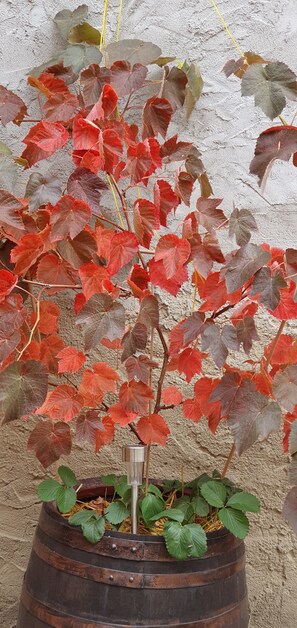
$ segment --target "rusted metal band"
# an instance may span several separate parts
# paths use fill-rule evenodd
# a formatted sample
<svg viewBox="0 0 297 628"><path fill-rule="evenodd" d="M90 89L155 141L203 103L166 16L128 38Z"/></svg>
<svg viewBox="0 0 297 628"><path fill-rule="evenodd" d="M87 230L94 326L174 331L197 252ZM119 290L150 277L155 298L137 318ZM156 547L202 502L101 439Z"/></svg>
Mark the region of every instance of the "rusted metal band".
<svg viewBox="0 0 297 628"><path fill-rule="evenodd" d="M33 550L38 557L53 568L85 579L116 586L140 589L175 589L180 588L197 587L210 584L218 580L228 578L243 570L245 565L245 555L235 561L223 566L212 570L193 572L151 574L122 571L121 570L91 565L66 557L47 547L35 536L33 546Z"/></svg>
<svg viewBox="0 0 297 628"><path fill-rule="evenodd" d="M62 614L55 610L43 604L30 595L24 587L23 589L21 602L28 613L38 620L43 622L51 628L81 628L127 628L128 624L110 624L100 621L92 622L70 615ZM242 625L248 625L245 623L248 618L248 605L246 597L235 606L229 608L225 608L224 612L218 616L189 623L177 624L170 623L162 624L145 624L146 628L160 628L160 626L165 626L173 628L227 628L242 620ZM144 628L143 623L141 626L133 623L133 628Z"/></svg>

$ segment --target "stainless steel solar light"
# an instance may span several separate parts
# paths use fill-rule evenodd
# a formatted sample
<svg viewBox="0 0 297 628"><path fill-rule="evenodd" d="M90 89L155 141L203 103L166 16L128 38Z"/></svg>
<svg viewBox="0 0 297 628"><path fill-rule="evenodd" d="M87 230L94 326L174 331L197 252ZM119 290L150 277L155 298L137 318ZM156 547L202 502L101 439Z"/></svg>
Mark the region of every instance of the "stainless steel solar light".
<svg viewBox="0 0 297 628"><path fill-rule="evenodd" d="M123 459L127 464L127 482L130 487L131 485L131 530L133 534L137 534L137 513L138 491L138 487L142 485L144 472L144 464L146 457L146 445L127 445L123 447Z"/></svg>

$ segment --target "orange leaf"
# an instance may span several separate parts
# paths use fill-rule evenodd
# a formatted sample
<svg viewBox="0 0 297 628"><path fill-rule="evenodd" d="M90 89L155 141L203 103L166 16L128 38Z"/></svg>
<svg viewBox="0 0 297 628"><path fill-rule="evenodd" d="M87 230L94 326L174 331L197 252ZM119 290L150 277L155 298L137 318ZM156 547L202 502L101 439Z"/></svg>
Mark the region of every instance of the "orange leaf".
<svg viewBox="0 0 297 628"><path fill-rule="evenodd" d="M83 374L82 380L78 390L79 394L83 397L84 401L84 405L90 407L95 407L100 404L103 398L102 383L102 378L91 370L90 369L86 369Z"/></svg>
<svg viewBox="0 0 297 628"><path fill-rule="evenodd" d="M80 278L82 283L83 294L87 300L95 294L103 292L104 291L102 283L107 279L108 279L109 275L106 268L97 266L92 261L81 266L78 272Z"/></svg>
<svg viewBox="0 0 297 628"><path fill-rule="evenodd" d="M137 413L131 412L126 412L119 402L118 403L114 405L109 407L109 414L113 421L123 427L124 426L134 421L137 416Z"/></svg>
<svg viewBox="0 0 297 628"><path fill-rule="evenodd" d="M151 388L146 384L142 382L137 382L133 379L132 381L123 383L121 387L119 393L119 397L120 401L126 412L131 412L142 413L147 411L149 400L153 398L153 394Z"/></svg>
<svg viewBox="0 0 297 628"><path fill-rule="evenodd" d="M30 167L42 159L47 159L66 144L69 134L61 124L42 121L31 128L28 134L23 141L27 146L20 157L28 162L28 167Z"/></svg>
<svg viewBox="0 0 297 628"><path fill-rule="evenodd" d="M100 430L97 430L95 450L96 454L104 445L110 444L113 440L115 432L115 428L114 423L110 417L107 416L102 419L102 424L104 428L104 431Z"/></svg>
<svg viewBox="0 0 297 628"><path fill-rule="evenodd" d="M71 372L77 372L82 367L86 360L85 356L83 352L79 352L75 347L66 347L59 352L56 357L57 357L59 361L58 368L58 373Z"/></svg>
<svg viewBox="0 0 297 628"><path fill-rule="evenodd" d="M39 409L34 412L37 414L43 414L48 416L54 420L60 420L68 422L78 415L82 407L82 400L77 393L77 391L74 387L67 385L60 385L54 391L49 392L44 403Z"/></svg>
<svg viewBox="0 0 297 628"><path fill-rule="evenodd" d="M14 270L16 274L20 275L24 275L27 271L37 260L44 251L44 243L42 239L39 234L25 234L19 241L17 245L12 249L11 254L11 261L16 264Z"/></svg>
<svg viewBox="0 0 297 628"><path fill-rule="evenodd" d="M170 433L169 427L161 415L157 414L152 414L152 415L143 417L138 421L137 426L137 431L142 441L146 444L159 444L165 446L166 444L167 437Z"/></svg>
<svg viewBox="0 0 297 628"><path fill-rule="evenodd" d="M100 383L101 390L104 392L116 392L115 382L120 380L120 378L116 371L115 371L109 366L103 362L97 362L93 364L93 369L96 374L96 381Z"/></svg>
<svg viewBox="0 0 297 628"><path fill-rule="evenodd" d="M9 271L0 269L0 299L1 301L12 291L16 284L18 280L18 277L14 275Z"/></svg>
<svg viewBox="0 0 297 628"><path fill-rule="evenodd" d="M57 373L58 367L57 355L64 347L64 341L59 336L55 335L50 335L46 338L44 338L40 344L40 359L48 368L49 372L53 373Z"/></svg>
<svg viewBox="0 0 297 628"><path fill-rule="evenodd" d="M165 404L177 406L181 403L183 396L181 392L179 391L177 387L173 386L170 386L162 390L162 400Z"/></svg>

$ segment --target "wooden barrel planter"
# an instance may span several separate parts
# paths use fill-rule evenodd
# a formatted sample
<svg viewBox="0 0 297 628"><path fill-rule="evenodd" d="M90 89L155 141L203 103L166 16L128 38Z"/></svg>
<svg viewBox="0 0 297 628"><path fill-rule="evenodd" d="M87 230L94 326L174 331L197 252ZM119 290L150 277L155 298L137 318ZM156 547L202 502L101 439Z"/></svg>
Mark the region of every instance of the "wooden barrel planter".
<svg viewBox="0 0 297 628"><path fill-rule="evenodd" d="M98 544L92 546L83 538L80 528L71 526L58 512L52 503L43 505L24 582L17 628L117 628L126 626L143 627L177 626L181 628L247 628L249 617L246 582L244 566L245 558L244 543L223 529L208 535L208 552L202 558L177 561L168 555L163 538L159 536L130 535L117 532L107 532ZM85 481L79 497L97 496L101 492L98 486L94 490L94 481Z"/></svg>

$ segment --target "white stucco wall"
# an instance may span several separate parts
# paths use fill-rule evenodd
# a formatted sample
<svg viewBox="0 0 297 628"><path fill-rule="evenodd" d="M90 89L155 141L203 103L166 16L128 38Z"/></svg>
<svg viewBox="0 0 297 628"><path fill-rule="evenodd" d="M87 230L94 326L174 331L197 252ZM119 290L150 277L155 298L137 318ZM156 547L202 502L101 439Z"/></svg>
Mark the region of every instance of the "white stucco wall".
<svg viewBox="0 0 297 628"><path fill-rule="evenodd" d="M221 70L225 62L237 53L224 32L210 0L123 0L122 37L136 37L153 41L161 46L163 53L199 62L205 83L203 96L189 123L179 117L179 128L184 139L194 140L203 155L216 197L224 198L223 205L228 215L233 204L252 209L259 226L258 239L281 246L296 246L297 212L296 208L297 172L290 164L278 164L274 167L264 195L260 193L256 179L248 174L256 137L269 123L260 110L255 109L252 100L240 98L240 83L234 78L227 80ZM251 628L294 628L297 624L297 606L296 541L280 514L283 498L287 488L286 461L282 453L280 436L276 436L267 444L258 444L234 464L234 478L243 486L257 493L262 500L263 508L261 515L254 518L248 542L248 577L251 607ZM33 456L29 460L25 447L28 429L26 425L6 426L0 433L0 625L4 628L13 628L21 583L39 510L33 486L43 475ZM55 13L63 8L75 9L79 0L1 0L0 25L0 83L25 94L29 94L24 75L30 68L45 61L62 43L51 21ZM266 58L284 61L296 71L297 21L297 0L219 0L218 5L242 49L256 51ZM163 450L154 450L155 475L173 474L183 461L188 477L197 471L221 467L229 447L229 436L222 428L216 441L201 424L193 430L189 423L172 423L174 427L167 458ZM91 453L76 449L69 462L78 474L93 475L106 470L109 465L120 471L118 444L95 459ZM93 25L101 26L103 0L89 0ZM109 0L108 39L115 33L118 2ZM10 133L17 148L19 129L10 127L3 135L4 142ZM176 304L176 313L185 306L187 298L186 293ZM295 113L293 105L285 115L289 122ZM263 327L268 336L270 331L264 320Z"/></svg>

